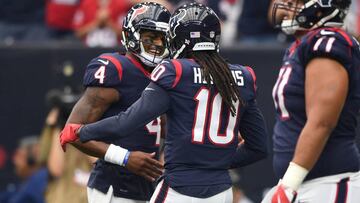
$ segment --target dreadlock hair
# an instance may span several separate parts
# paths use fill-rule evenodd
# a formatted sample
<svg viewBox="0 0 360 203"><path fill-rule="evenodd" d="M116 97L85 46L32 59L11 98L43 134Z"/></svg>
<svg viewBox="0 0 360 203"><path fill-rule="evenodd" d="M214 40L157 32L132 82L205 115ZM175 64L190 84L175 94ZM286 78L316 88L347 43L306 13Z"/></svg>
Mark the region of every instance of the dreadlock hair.
<svg viewBox="0 0 360 203"><path fill-rule="evenodd" d="M217 51L198 51L192 52L190 54L200 66L200 67L203 72L202 76L203 75L209 87L212 81L219 92L225 103L230 109L232 117L236 115L236 108L233 102L239 100L240 104L243 104L240 94L235 81L232 75L227 62L221 57Z"/></svg>

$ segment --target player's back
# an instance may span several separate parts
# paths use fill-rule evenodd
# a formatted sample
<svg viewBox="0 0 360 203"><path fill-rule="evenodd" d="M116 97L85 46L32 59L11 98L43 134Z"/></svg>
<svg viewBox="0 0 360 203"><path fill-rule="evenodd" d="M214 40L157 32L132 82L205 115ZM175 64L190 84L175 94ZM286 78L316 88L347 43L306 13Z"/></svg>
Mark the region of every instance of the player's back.
<svg viewBox="0 0 360 203"><path fill-rule="evenodd" d="M273 95L277 112L277 121L274 128L274 166L276 175L282 177L292 158L295 150L297 140L307 120L305 102L305 68L310 61L316 57L324 57L332 59L336 61L342 65L348 73L349 83L349 89L348 94L336 127L334 128L318 161L308 175L306 179L311 179L324 176L359 170L359 153L354 141L356 134L355 129L357 125L357 117L360 107L360 73L359 69L360 59L359 43L348 34L342 30L337 28L320 28L309 33L291 47L287 52L283 61L283 66L280 71L278 80L273 89Z"/></svg>
<svg viewBox="0 0 360 203"><path fill-rule="evenodd" d="M119 102L112 104L104 113L102 118L106 118L117 114L122 111L124 111L138 99L140 98L142 92L150 81L150 74L144 69L140 63L130 56L126 56L115 53L103 54L93 59L89 64L86 69L83 83L85 87L101 87L112 88L119 92L120 98ZM133 199L148 200L152 193L154 188L152 184L141 177L133 174L125 168L99 159L96 164L90 177L88 185L97 189L104 193L107 193L109 186L113 186L115 196L129 198ZM132 151L157 152L160 139L160 120L156 121L133 131L133 136L128 136L117 139L107 140L102 141L121 146Z"/></svg>
<svg viewBox="0 0 360 203"><path fill-rule="evenodd" d="M229 65L232 75L239 90L243 103L242 105L238 100L235 105L236 109L236 115L232 116L229 107L226 106L221 97L214 84L208 85L203 76L203 70L193 59L178 59L164 62L153 71L152 76L152 80L167 91L171 99L169 108L167 112L167 132L165 144L165 179L172 188L186 194L198 197L200 192L204 193L204 186L215 186L208 189L212 191L205 192L211 194L222 190L229 187L231 182L228 171L238 144L238 140L239 124L243 113L247 108L247 103L255 100L255 76L252 71L251 68L237 65ZM195 186L202 186L201 189Z"/></svg>

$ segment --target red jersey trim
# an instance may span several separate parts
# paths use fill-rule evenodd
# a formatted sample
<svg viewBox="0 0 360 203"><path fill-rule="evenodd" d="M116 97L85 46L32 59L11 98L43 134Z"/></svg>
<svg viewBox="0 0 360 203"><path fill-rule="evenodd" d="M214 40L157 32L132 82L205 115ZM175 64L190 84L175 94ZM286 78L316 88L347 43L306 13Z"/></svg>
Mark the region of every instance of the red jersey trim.
<svg viewBox="0 0 360 203"><path fill-rule="evenodd" d="M296 49L297 49L300 44L301 41L297 39L291 46L289 50L290 56L294 54Z"/></svg>
<svg viewBox="0 0 360 203"><path fill-rule="evenodd" d="M172 86L173 89L176 85L177 85L180 80L182 73L182 66L180 62L174 59L172 60L171 61L175 67L176 77L174 82Z"/></svg>
<svg viewBox="0 0 360 203"><path fill-rule="evenodd" d="M99 57L102 58L103 58L108 60L112 62L115 66L118 71L119 80L121 81L122 80L122 76L123 72L122 66L119 60L118 61L115 57L108 55L103 55Z"/></svg>
<svg viewBox="0 0 360 203"><path fill-rule="evenodd" d="M339 28L330 28L330 30L332 30L341 34L352 48L353 44L353 43L351 39L348 34L341 29Z"/></svg>
<svg viewBox="0 0 360 203"><path fill-rule="evenodd" d="M126 56L135 66L136 67L147 77L150 78L150 73L143 68L142 64L135 59L131 56L130 55L126 55Z"/></svg>
<svg viewBox="0 0 360 203"><path fill-rule="evenodd" d="M247 69L250 73L254 81L253 87L254 85L254 89L256 92L256 75L254 71L250 66L246 66Z"/></svg>

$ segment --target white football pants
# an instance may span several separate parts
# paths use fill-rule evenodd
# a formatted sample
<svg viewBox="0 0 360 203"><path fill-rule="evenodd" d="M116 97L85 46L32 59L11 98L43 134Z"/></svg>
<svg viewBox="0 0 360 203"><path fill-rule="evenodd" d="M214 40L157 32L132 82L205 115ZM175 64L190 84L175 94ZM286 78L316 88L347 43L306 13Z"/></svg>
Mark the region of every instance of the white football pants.
<svg viewBox="0 0 360 203"><path fill-rule="evenodd" d="M113 194L113 188L114 187L110 186L108 192L105 194L93 188L87 188L88 203L147 203L147 201L142 201L129 199L117 197L116 198Z"/></svg>
<svg viewBox="0 0 360 203"><path fill-rule="evenodd" d="M185 195L179 193L174 190L168 186L164 185L164 181L162 180L157 186L155 191L151 198L150 203L203 203L232 203L233 199L233 194L231 186L228 190L227 190L208 198L198 198Z"/></svg>
<svg viewBox="0 0 360 203"><path fill-rule="evenodd" d="M298 194L295 203L360 203L360 172L356 172L354 173L344 173L336 175L322 177L307 181L302 184L297 192ZM277 186L275 186L267 193L261 203L271 203L271 199L274 192Z"/></svg>

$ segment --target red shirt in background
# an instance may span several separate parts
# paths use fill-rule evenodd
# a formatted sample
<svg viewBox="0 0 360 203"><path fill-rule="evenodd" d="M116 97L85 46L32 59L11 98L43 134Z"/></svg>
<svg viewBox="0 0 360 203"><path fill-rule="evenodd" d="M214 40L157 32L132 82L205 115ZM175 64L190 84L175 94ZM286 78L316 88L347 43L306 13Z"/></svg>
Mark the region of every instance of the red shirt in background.
<svg viewBox="0 0 360 203"><path fill-rule="evenodd" d="M46 22L48 26L59 30L72 30L73 26L73 18L79 4L79 0L47 0L46 3L45 14Z"/></svg>
<svg viewBox="0 0 360 203"><path fill-rule="evenodd" d="M104 27L97 27L87 33L82 39L87 46L92 47L114 47L120 45L121 36L114 31L111 27L106 26ZM95 21L97 17L97 13L100 7L99 0L82 0L74 18L73 27L75 31ZM107 7L109 14L109 21L119 29L121 30L122 24L123 19L132 5L128 2L123 0L109 0Z"/></svg>
<svg viewBox="0 0 360 203"><path fill-rule="evenodd" d="M82 0L80 5L77 11L73 24L75 30L95 20L97 11L99 7L99 5L98 0ZM109 10L110 16L110 20L114 23L119 24L117 25L122 26L122 21L124 16L125 16L132 5L126 1L122 0L109 0L108 8Z"/></svg>

